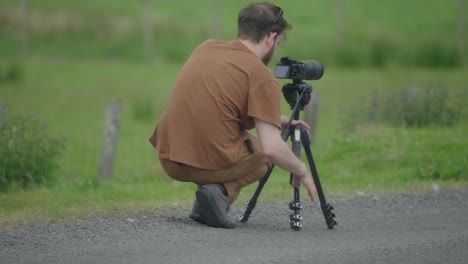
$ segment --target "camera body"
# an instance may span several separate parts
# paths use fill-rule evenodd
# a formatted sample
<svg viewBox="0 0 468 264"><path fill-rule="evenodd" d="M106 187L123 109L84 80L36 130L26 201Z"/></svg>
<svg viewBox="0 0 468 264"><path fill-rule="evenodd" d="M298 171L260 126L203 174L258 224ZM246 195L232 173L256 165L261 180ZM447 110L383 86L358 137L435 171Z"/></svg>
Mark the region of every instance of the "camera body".
<svg viewBox="0 0 468 264"><path fill-rule="evenodd" d="M324 69L321 63L317 61L313 60L297 61L290 57L282 57L279 63L277 63L275 67L274 74L276 78L284 79L303 80L316 80L320 79L323 75Z"/></svg>

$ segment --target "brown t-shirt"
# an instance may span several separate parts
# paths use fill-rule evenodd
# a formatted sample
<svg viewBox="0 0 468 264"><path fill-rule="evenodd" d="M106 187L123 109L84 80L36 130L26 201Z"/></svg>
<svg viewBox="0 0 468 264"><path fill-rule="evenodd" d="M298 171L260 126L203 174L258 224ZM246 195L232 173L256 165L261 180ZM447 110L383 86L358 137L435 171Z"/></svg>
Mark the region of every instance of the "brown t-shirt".
<svg viewBox="0 0 468 264"><path fill-rule="evenodd" d="M280 106L281 94L279 84L272 73L254 53L239 41L228 41L208 40L197 47L182 68L176 80L160 120L150 140L153 146L157 149L159 157L204 169L213 170L230 167L238 161L245 147L242 141L241 130L246 130L254 128L253 116L280 128Z"/></svg>

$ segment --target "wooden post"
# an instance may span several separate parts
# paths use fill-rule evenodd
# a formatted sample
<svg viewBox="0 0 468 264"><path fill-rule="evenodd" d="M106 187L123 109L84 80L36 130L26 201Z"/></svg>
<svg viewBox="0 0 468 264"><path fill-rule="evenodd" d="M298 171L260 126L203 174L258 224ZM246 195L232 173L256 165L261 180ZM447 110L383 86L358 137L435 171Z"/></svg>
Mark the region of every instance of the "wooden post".
<svg viewBox="0 0 468 264"><path fill-rule="evenodd" d="M313 143L315 136L316 127L317 123L317 116L319 104L319 95L317 91L313 91L311 94L311 99L308 105L306 106L305 111L305 115L304 120L311 128L309 135L310 137L311 143Z"/></svg>
<svg viewBox="0 0 468 264"><path fill-rule="evenodd" d="M152 60L154 55L154 43L153 38L154 34L153 29L152 12L151 7L151 1L149 0L142 0L142 21L141 19L142 27L142 33L144 50L146 59L148 60Z"/></svg>
<svg viewBox="0 0 468 264"><path fill-rule="evenodd" d="M21 52L23 57L26 57L29 51L29 26L28 5L28 0L21 0L20 4L21 28L22 32L21 37Z"/></svg>
<svg viewBox="0 0 468 264"><path fill-rule="evenodd" d="M459 0L459 42L458 40L459 48L459 53L461 60L461 61L463 65L466 59L465 56L465 48L466 50L465 43L465 34L466 30L465 23L465 12L466 14L465 7L465 1L463 0Z"/></svg>
<svg viewBox="0 0 468 264"><path fill-rule="evenodd" d="M107 110L105 124L104 138L104 142L99 173L100 179L108 180L112 178L114 160L115 160L116 147L117 145L119 128L120 114L122 107L122 103L120 99L114 98L111 101Z"/></svg>

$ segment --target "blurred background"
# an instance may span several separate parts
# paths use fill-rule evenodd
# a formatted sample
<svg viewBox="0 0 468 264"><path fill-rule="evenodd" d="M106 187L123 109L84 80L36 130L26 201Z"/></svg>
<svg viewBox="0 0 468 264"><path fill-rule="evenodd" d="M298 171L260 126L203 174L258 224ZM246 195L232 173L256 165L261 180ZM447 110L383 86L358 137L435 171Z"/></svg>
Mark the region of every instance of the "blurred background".
<svg viewBox="0 0 468 264"><path fill-rule="evenodd" d="M193 49L205 39L236 39L238 11L251 1L189 0L168 1L156 0L0 0L0 223L20 221L30 218L53 218L95 211L138 210L171 205L189 207L195 190L193 185L170 180L161 169L148 139L158 120L178 71ZM468 87L466 29L466 0L385 1L357 0L309 1L278 1L272 2L284 9L284 16L293 26L286 40L278 47L270 68L283 56L290 56L298 60L320 60L325 67L325 73L321 80L312 81L314 100L302 116L313 124L313 151L325 191L333 195L350 195L389 192L406 192L467 186L468 176L468 122L466 104ZM277 169L264 190L264 200L286 199L291 196L287 173ZM114 130L108 131L107 112L112 102L116 103ZM102 173L107 143L112 145L109 170ZM246 201L255 185L242 192L239 201ZM290 114L289 106L283 101L283 114ZM114 135L114 141L109 140L109 134Z"/></svg>
<svg viewBox="0 0 468 264"><path fill-rule="evenodd" d="M236 21L238 10L250 1L201 0L194 3L188 0L170 1L146 0L131 1L119 0L86 1L60 0L2 0L0 4L1 54L3 58L14 59L20 56L48 60L85 60L132 61L136 62L149 61L163 62L168 61L184 61L194 47L207 38L233 39L236 35ZM285 11L285 16L293 26L293 30L281 51L294 57L320 60L327 65L351 67L361 66L382 67L390 64L419 67L460 67L466 59L466 37L465 0L394 1L378 2L366 0L336 0L332 1L276 1Z"/></svg>

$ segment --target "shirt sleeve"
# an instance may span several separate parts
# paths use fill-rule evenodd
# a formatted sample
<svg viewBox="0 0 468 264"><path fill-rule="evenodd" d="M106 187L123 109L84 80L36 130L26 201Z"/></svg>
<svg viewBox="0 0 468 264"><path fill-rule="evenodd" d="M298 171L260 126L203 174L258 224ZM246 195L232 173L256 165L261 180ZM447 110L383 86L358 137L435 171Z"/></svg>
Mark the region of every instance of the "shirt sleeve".
<svg viewBox="0 0 468 264"><path fill-rule="evenodd" d="M261 83L251 88L249 92L247 116L257 118L263 121L271 124L281 129L281 124L280 120L281 112L280 106L281 100L281 94L279 85L277 81L273 79Z"/></svg>

